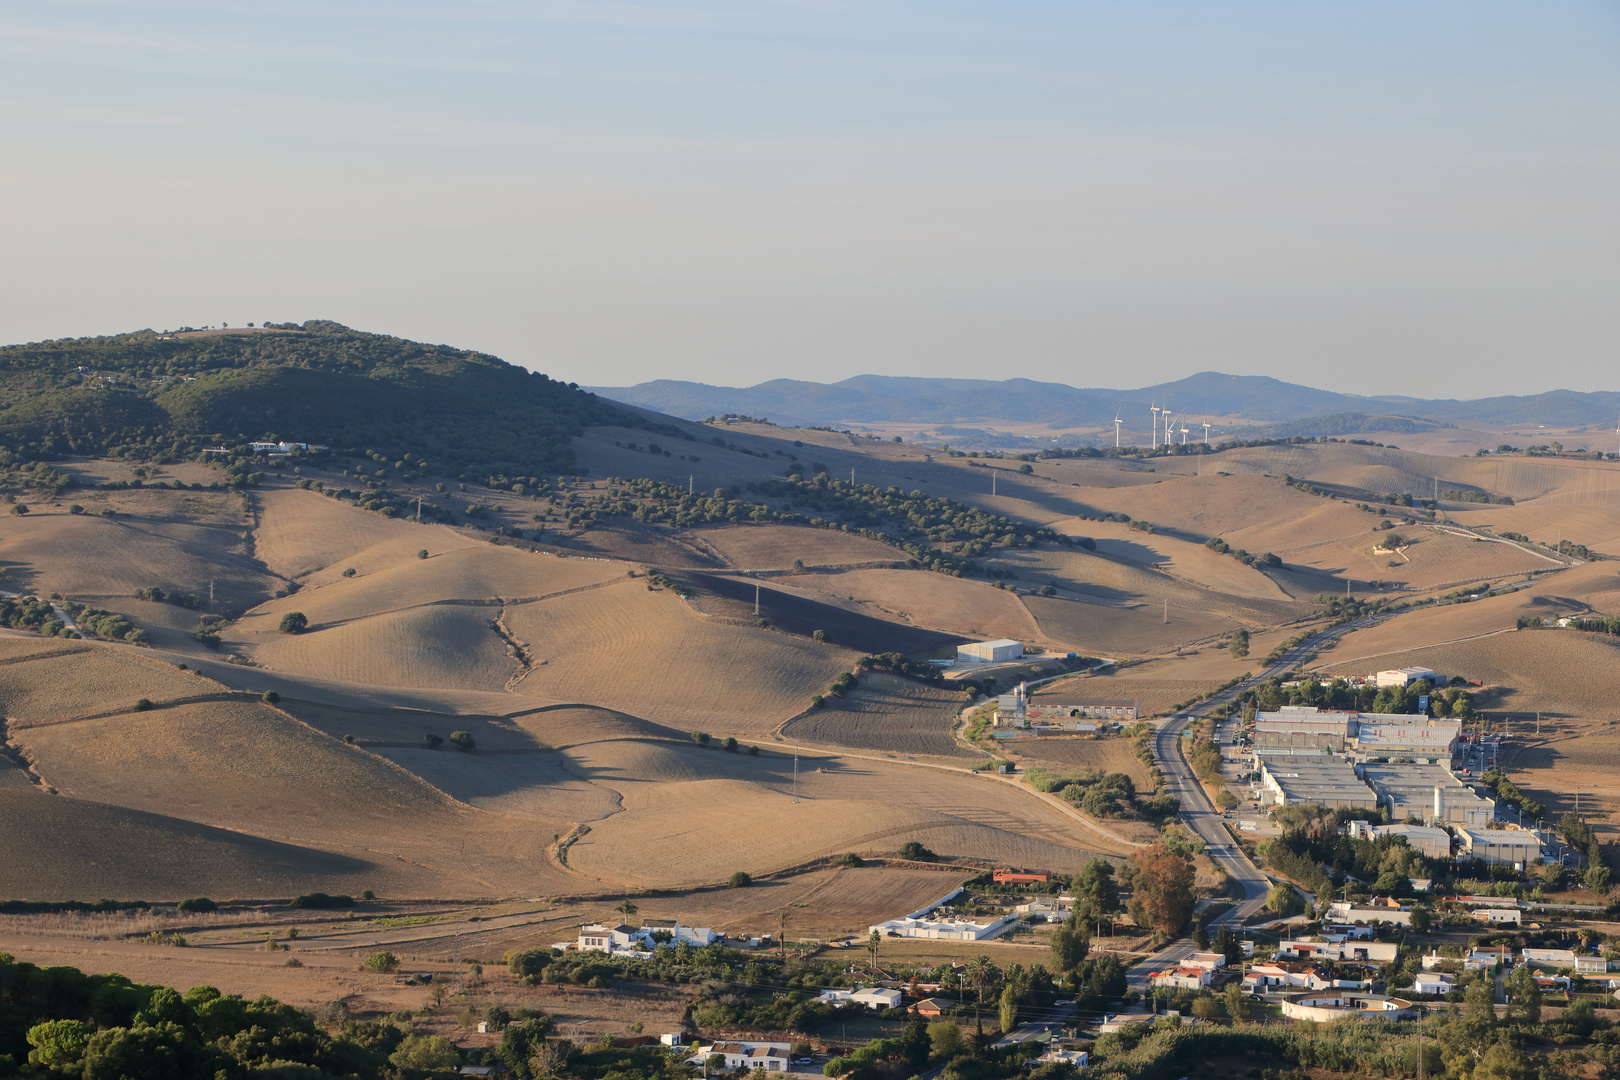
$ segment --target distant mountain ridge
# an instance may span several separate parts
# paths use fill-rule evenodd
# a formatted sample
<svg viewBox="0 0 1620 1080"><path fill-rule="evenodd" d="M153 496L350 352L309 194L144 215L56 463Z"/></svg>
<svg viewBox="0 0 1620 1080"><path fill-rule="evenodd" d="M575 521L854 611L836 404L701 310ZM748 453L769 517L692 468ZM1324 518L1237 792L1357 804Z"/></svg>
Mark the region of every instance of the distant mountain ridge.
<svg viewBox="0 0 1620 1080"><path fill-rule="evenodd" d="M1546 424L1550 426L1607 425L1620 415L1620 392L1555 390L1528 396L1503 396L1471 400L1355 395L1321 390L1268 377L1202 372L1174 382L1136 389L1085 388L1026 379L989 380L861 375L830 384L780 378L741 389L675 380L658 380L627 387L591 387L592 392L609 399L693 420L728 413L765 417L777 423L806 425L889 422L960 424L989 421L1039 422L1055 427L1109 425L1117 414L1135 429L1150 421L1152 405L1166 405L1187 417L1234 416L1285 426L1320 417L1363 417L1372 425L1384 418L1404 421L1396 431L1418 421Z"/></svg>

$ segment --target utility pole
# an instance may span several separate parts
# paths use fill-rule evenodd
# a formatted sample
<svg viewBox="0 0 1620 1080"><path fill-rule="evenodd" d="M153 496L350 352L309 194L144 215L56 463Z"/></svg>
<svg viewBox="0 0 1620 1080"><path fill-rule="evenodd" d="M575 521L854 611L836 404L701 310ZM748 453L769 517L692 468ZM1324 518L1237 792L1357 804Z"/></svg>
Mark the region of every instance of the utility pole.
<svg viewBox="0 0 1620 1080"><path fill-rule="evenodd" d="M695 475L689 475L689 495L694 494L695 488Z"/></svg>
<svg viewBox="0 0 1620 1080"><path fill-rule="evenodd" d="M760 586L758 582L756 582L755 592L754 613L757 617L760 613Z"/></svg>
<svg viewBox="0 0 1620 1080"><path fill-rule="evenodd" d="M851 472L850 481L852 487L855 483L855 469L852 465L850 472Z"/></svg>
<svg viewBox="0 0 1620 1080"><path fill-rule="evenodd" d="M996 473L993 466L991 470L992 482L992 495L995 496L996 492Z"/></svg>
<svg viewBox="0 0 1620 1080"><path fill-rule="evenodd" d="M423 498L420 494L417 501L418 503L416 511L416 520L419 524L421 520L421 514Z"/></svg>

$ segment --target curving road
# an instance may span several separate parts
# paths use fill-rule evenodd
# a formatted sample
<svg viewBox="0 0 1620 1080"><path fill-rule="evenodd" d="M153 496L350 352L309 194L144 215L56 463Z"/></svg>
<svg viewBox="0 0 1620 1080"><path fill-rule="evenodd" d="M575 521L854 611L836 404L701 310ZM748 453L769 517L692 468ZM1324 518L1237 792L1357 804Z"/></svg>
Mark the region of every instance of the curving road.
<svg viewBox="0 0 1620 1080"><path fill-rule="evenodd" d="M1271 883L1239 847L1225 827L1219 810L1213 806L1182 752L1182 731L1193 721L1215 708L1229 704L1240 694L1277 674L1297 668L1306 654L1347 633L1372 625L1382 616L1372 616L1322 632L1290 650L1278 662L1249 679L1167 720L1155 735L1154 752L1164 774L1166 789L1180 799L1180 823L1203 840L1206 852L1243 890L1243 900L1208 924L1211 934L1223 927L1237 927L1261 909ZM1150 974L1171 966L1197 950L1190 939L1182 938L1127 970L1128 985L1142 993L1147 992Z"/></svg>

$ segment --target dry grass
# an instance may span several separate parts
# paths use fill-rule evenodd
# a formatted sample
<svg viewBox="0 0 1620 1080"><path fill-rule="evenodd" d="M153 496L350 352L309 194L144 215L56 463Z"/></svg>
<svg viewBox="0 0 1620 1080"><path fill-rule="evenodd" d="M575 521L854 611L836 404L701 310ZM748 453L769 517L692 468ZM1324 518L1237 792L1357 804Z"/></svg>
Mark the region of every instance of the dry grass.
<svg viewBox="0 0 1620 1080"><path fill-rule="evenodd" d="M1612 717L1614 705L1612 670L1620 657L1620 641L1610 637L1573 631L1538 630L1513 632L1458 643L1385 654L1366 664L1334 663L1334 673L1362 673L1404 666L1425 666L1446 674L1482 681L1487 689L1481 696L1481 704L1494 715L1505 711L1520 719L1539 710L1551 717L1594 722Z"/></svg>
<svg viewBox="0 0 1620 1080"><path fill-rule="evenodd" d="M255 532L255 555L276 574L296 579L340 562L368 572L412 556L423 547L434 553L475 545L476 541L445 527L387 518L305 489L267 489L254 495L261 520Z"/></svg>
<svg viewBox="0 0 1620 1080"><path fill-rule="evenodd" d="M1017 640L1034 640L1040 634L1034 620L1013 595L977 581L906 570L869 569L833 574L808 574L793 577L793 586L832 597L851 598L875 614L924 626L984 638L1007 637Z"/></svg>
<svg viewBox="0 0 1620 1080"><path fill-rule="evenodd" d="M292 609L304 612L314 625L327 625L428 605L468 602L499 608L501 600L524 600L625 578L626 568L622 565L582 559L569 559L488 544L454 549L419 560L414 549L406 556L346 579L334 572L326 583L265 604L238 622L232 633L244 637L274 633L281 616Z"/></svg>
<svg viewBox="0 0 1620 1080"><path fill-rule="evenodd" d="M24 724L47 723L115 709L132 709L140 697L156 702L221 691L219 685L132 650L53 639L35 638L26 641L20 655L38 657L0 665L0 695L7 718Z"/></svg>
<svg viewBox="0 0 1620 1080"><path fill-rule="evenodd" d="M148 585L207 597L212 580L222 609L250 606L269 596L278 583L253 562L239 524L207 523L212 505L225 495L135 492L144 514L107 518L94 513L72 515L63 511L39 512L9 519L0 546L0 560L10 571L13 589L47 595L52 592L100 604L102 598L127 598ZM175 503L197 501L197 507L152 504Z"/></svg>
<svg viewBox="0 0 1620 1080"><path fill-rule="evenodd" d="M13 738L46 781L65 794L259 836L322 851L312 865L329 865L335 856L362 874L367 863L379 862L377 887L436 891L438 895L480 895L551 876L534 823L482 814L448 800L441 792L376 757L334 741L260 704L215 702L18 731ZM187 888L174 881L167 887L185 895ZM153 899L158 887L153 883L144 892ZM151 882L164 880L154 869ZM552 831L567 831L560 821Z"/></svg>
<svg viewBox="0 0 1620 1080"><path fill-rule="evenodd" d="M247 641L253 660L268 671L287 670L352 684L499 691L520 668L491 624L498 609L455 606L431 606L384 614L326 628L319 625L297 636L272 633ZM232 638L239 642L246 636L242 628L232 627Z"/></svg>
<svg viewBox="0 0 1620 1080"><path fill-rule="evenodd" d="M844 699L828 696L826 708L810 711L786 725L781 733L787 738L861 749L956 757L971 754L956 743L952 733L964 696L941 687L925 685L881 673L863 674L859 687Z"/></svg>
<svg viewBox="0 0 1620 1080"><path fill-rule="evenodd" d="M904 559L904 553L886 544L857 536L804 526L772 525L738 525L724 528L695 530L688 536L711 550L727 564L738 568L758 570L790 568L796 558L811 568Z"/></svg>
<svg viewBox="0 0 1620 1080"><path fill-rule="evenodd" d="M1140 791L1152 790L1152 781L1148 770L1133 753L1130 740L1120 737L1044 736L1040 737L1006 741L1001 748L1008 755L1032 767L1068 767L1127 774Z"/></svg>
<svg viewBox="0 0 1620 1080"><path fill-rule="evenodd" d="M294 894L314 888L359 889L397 874L363 857L336 854L211 827L180 818L30 791L0 790L0 814L8 828L7 855L0 863L0 896L36 899L91 899L106 896L133 899L176 899L194 895L222 897Z"/></svg>
<svg viewBox="0 0 1620 1080"><path fill-rule="evenodd" d="M506 623L539 663L516 687L519 693L560 702L590 703L639 716L671 727L743 734L766 732L797 712L855 659L855 654L835 646L821 645L763 629L713 623L702 618L670 591L649 591L641 580L626 580L620 585L509 608Z"/></svg>

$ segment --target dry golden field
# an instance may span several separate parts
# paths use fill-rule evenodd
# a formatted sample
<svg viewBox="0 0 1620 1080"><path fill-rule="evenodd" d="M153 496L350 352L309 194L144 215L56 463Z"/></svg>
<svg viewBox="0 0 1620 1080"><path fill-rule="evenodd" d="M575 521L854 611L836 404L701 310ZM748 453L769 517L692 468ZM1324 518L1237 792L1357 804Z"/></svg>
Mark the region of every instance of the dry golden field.
<svg viewBox="0 0 1620 1080"><path fill-rule="evenodd" d="M246 644L254 661L269 672L296 671L349 684L500 691L520 669L492 625L499 608L479 606L432 606L416 608L330 626L316 624L300 635L267 634Z"/></svg>
<svg viewBox="0 0 1620 1080"><path fill-rule="evenodd" d="M564 558L491 542L479 531L387 519L271 478L246 500L220 492L137 489L73 493L86 515L42 503L0 531L11 588L64 594L129 614L153 636L151 649L0 633L0 703L8 742L59 795L0 763L0 798L23 836L0 871L0 894L69 897L277 896L314 888L403 896L592 898L469 932L486 942L544 935L627 890L709 887L739 868L759 877L846 851L882 857L915 838L946 857L1067 869L1128 847L1021 785L975 774L950 735L962 695L874 674L848 700L808 713L808 701L869 647L872 626L910 642L922 628L1152 662L1048 690L1134 699L1151 715L1242 673L1319 611L1313 597L1378 578L1421 590L1554 568L1545 557L1398 521L1414 542L1400 557L1372 554L1376 515L1286 486L1279 475L1422 495L1435 480L1513 495L1519 506L1447 505L1446 516L1552 540L1620 545L1620 469L1575 462L1444 458L1340 444L1236 450L1205 459L1040 461L1028 476L1006 461L935 458L911 445L757 425L688 426L698 438L671 440L668 459L615 445L647 434L599 429L577 440L592 476L648 476L710 490L779 475L789 452L865 481L950 497L1098 540L1100 550L996 548L988 559L1017 591L927 572L855 568L904 558L894 547L828 530L747 524L674 533L649 526L600 527L558 538L558 547L614 559ZM1486 681L1486 716L1545 714L1543 739L1520 745L1517 769L1535 790L1608 782L1614 641L1567 631L1490 634L1525 614L1620 614L1620 575L1601 562L1541 576L1521 594L1402 614L1349 636L1320 663L1358 672L1415 663ZM875 915L897 915L949 890L949 872L817 870L756 887L648 899L648 909L735 929L774 930L774 909L787 903L815 936L860 930ZM1056 738L1009 745L1025 762L1116 769L1146 780L1124 741ZM132 599L139 587L203 593L212 579L229 624L217 655L189 640L199 612ZM780 616L759 629L731 594L726 568L787 568L797 558L811 570L767 583ZM1283 556L1290 569L1265 575L1202 547L1204 536ZM721 571L689 601L628 572L653 570ZM543 501L469 489L525 528ZM468 731L477 750L426 749L423 736ZM1254 634L1250 659L1231 660L1223 639L1240 625ZM813 618L841 620L850 640L808 641ZM1156 534L1089 519L1118 512L1155 523ZM692 743L691 730L740 739L740 753ZM291 610L310 617L308 633L282 636L276 625ZM441 950L444 941L419 927L389 939ZM126 465L87 463L84 475L121 479ZM804 740L794 802L793 740ZM279 709L248 698L275 689Z"/></svg>
<svg viewBox="0 0 1620 1080"><path fill-rule="evenodd" d="M286 578L299 578L339 563L367 573L415 555L416 551L426 547L432 554L473 545L475 541L451 529L362 512L312 491L287 488L263 491L255 496L261 522L254 532L256 556L275 573Z"/></svg>
<svg viewBox="0 0 1620 1080"><path fill-rule="evenodd" d="M718 733L763 734L796 713L856 659L857 653L768 630L707 621L671 591L649 589L642 579L626 579L614 586L508 608L505 618L512 634L527 645L536 664L514 687L517 693L556 702L594 704L683 729L699 728Z"/></svg>
<svg viewBox="0 0 1620 1080"><path fill-rule="evenodd" d="M728 565L742 569L791 569L795 560L801 560L806 567L824 567L903 560L904 553L887 544L857 536L827 530L777 525L741 525L725 528L695 530L687 535L710 549Z"/></svg>
<svg viewBox="0 0 1620 1080"><path fill-rule="evenodd" d="M1026 767L1077 768L1129 775L1140 791L1150 791L1153 785L1149 771L1134 754L1130 740L1120 736L1101 738L1085 736L1042 736L1008 741L1002 744L1003 751Z"/></svg>
<svg viewBox="0 0 1620 1080"><path fill-rule="evenodd" d="M7 719L24 724L46 723L108 712L132 710L141 697L156 703L222 691L222 687L168 664L121 648L59 640L11 639L24 646L10 662L0 663L0 704Z"/></svg>
<svg viewBox="0 0 1620 1080"><path fill-rule="evenodd" d="M0 863L0 893L9 898L60 899L109 896L171 898L195 895L226 897L288 896L318 888L358 890L390 878L407 888L431 887L431 876L400 877L398 870L363 857L344 855L204 825L179 817L144 812L92 801L8 787L0 789L0 816L8 825L7 855Z"/></svg>
<svg viewBox="0 0 1620 1080"><path fill-rule="evenodd" d="M208 507L241 507L226 495L144 491L117 493L141 504L138 509L112 519L93 513L73 515L64 510L38 510L26 516L9 518L0 537L0 564L10 570L11 588L45 595L54 592L99 606L105 597L131 597L137 589L150 586L207 597L211 580L222 603L247 606L264 598L279 583L254 560L239 523L208 523ZM201 501L200 513L170 505L181 499Z"/></svg>
<svg viewBox="0 0 1620 1080"><path fill-rule="evenodd" d="M1125 669L1115 674L1102 673L1061 680L1037 688L1036 694L1132 699L1138 703L1138 715L1145 718L1168 713L1176 704L1212 693L1221 681L1209 680L1159 677L1151 672L1160 665L1151 664Z"/></svg>
<svg viewBox="0 0 1620 1080"><path fill-rule="evenodd" d="M919 625L984 638L1006 637L1026 641L1038 639L1040 632L1033 618L1013 594L993 588L987 583L910 570L868 569L839 573L794 575L788 582L795 587L829 597L852 599L870 613Z"/></svg>
<svg viewBox="0 0 1620 1080"><path fill-rule="evenodd" d="M953 757L971 755L954 740L952 732L964 700L963 694L943 687L928 686L886 674L872 672L861 676L859 687L843 699L828 695L825 708L808 710L781 728L784 738L858 749Z"/></svg>

